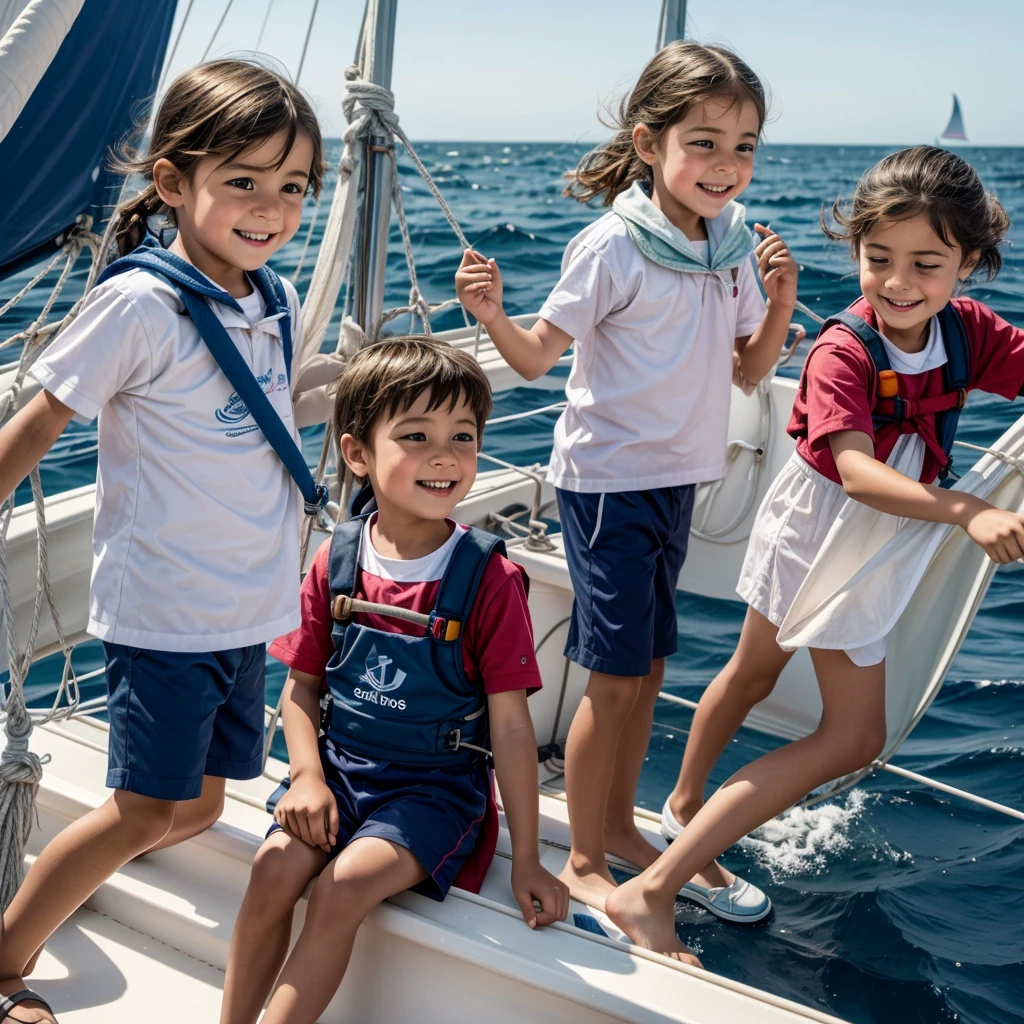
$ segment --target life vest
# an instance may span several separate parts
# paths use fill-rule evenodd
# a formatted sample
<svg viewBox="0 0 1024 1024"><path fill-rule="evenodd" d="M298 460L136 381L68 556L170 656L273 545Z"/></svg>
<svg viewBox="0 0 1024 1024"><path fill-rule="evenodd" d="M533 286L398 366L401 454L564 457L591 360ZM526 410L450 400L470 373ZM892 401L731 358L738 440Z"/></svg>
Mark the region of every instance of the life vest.
<svg viewBox="0 0 1024 1024"><path fill-rule="evenodd" d="M329 554L329 581L334 622L332 634L335 649L326 668L326 704L322 724L329 738L350 752L376 759L430 767L464 764L486 752L488 741L487 703L481 685L465 676L463 656L463 633L485 569L493 554L506 552L502 539L472 527L457 541L439 584L434 609L425 617L426 633L422 637L382 631L351 621L352 612L368 609L400 618L422 618L404 609L383 607L352 600L366 515L335 526Z"/></svg>
<svg viewBox="0 0 1024 1024"><path fill-rule="evenodd" d="M215 285L192 265L158 244L155 238L148 236L143 243L130 253L111 263L99 277L97 284L138 267L161 278L172 287L181 299L200 336L252 417L280 458L302 493L306 515L317 515L326 502L328 490L322 485L316 485L301 452L290 433L270 403L260 385L208 302L211 298L242 314L241 306L227 291ZM278 317L286 372L290 384L292 356L292 335L291 312L286 291L280 277L266 265L246 274L253 280L265 303L267 317Z"/></svg>
<svg viewBox="0 0 1024 1024"><path fill-rule="evenodd" d="M873 423L876 431L890 423L896 422L903 433L918 432L940 464L939 478L946 479L952 468L952 449L960 413L965 404L971 377L971 352L963 318L950 302L937 315L946 355L946 362L943 368L946 389L943 393L916 400L902 398L898 392L898 378L892 367L880 333L860 316L847 309L826 320L819 332L819 337L832 326L841 325L853 334L862 344L871 358L876 371L876 395L873 410ZM929 433L921 431L920 424L931 417L935 418L937 444Z"/></svg>

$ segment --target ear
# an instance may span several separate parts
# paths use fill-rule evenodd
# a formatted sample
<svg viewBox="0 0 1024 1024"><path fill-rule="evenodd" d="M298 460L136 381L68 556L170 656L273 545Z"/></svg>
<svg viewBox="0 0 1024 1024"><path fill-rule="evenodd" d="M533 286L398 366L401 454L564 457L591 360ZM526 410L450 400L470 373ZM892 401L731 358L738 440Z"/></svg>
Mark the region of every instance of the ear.
<svg viewBox="0 0 1024 1024"><path fill-rule="evenodd" d="M161 158L155 162L152 172L152 179L156 190L161 199L168 207L175 208L181 207L186 199L181 188L186 181L171 161L165 158Z"/></svg>
<svg viewBox="0 0 1024 1024"><path fill-rule="evenodd" d="M640 123L632 130L632 140L635 152L646 165L653 166L657 161L657 155L654 145L654 137L646 125Z"/></svg>
<svg viewBox="0 0 1024 1024"><path fill-rule="evenodd" d="M342 435L339 446L343 459L350 470L358 477L362 479L368 478L370 453L367 445L355 439L353 435L347 433Z"/></svg>
<svg viewBox="0 0 1024 1024"><path fill-rule="evenodd" d="M980 255L980 250L975 250L967 255L962 262L958 274L958 280L962 282L966 281L973 272L977 265Z"/></svg>

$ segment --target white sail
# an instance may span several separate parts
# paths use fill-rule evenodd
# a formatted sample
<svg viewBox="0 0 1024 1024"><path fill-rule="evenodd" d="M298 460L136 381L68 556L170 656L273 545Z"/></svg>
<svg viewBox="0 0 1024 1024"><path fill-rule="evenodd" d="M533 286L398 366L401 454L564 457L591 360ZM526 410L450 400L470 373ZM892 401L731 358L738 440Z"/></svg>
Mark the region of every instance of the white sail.
<svg viewBox="0 0 1024 1024"><path fill-rule="evenodd" d="M958 97L954 93L952 111L947 125L939 139L940 145L949 142L966 142L967 138L961 109Z"/></svg>

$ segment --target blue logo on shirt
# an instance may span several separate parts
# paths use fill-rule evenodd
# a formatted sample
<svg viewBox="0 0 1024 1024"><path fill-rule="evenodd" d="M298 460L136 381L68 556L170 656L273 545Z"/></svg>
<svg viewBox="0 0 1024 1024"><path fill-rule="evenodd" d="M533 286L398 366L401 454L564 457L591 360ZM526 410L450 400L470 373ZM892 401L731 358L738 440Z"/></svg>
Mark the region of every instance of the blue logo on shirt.
<svg viewBox="0 0 1024 1024"><path fill-rule="evenodd" d="M215 416L218 421L227 426L232 427L249 417L249 411L246 405L237 392L233 392L223 408L216 410ZM286 390L288 386L287 376L283 373L278 373L275 378L272 367L256 378L266 395L277 391ZM226 430L227 436L236 437L260 428L254 424L249 424L240 429Z"/></svg>

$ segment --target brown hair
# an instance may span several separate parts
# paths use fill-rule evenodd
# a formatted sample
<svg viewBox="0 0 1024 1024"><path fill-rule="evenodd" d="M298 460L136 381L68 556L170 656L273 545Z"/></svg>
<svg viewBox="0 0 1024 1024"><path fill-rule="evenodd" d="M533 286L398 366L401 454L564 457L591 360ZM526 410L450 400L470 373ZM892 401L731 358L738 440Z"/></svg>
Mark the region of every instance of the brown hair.
<svg viewBox="0 0 1024 1024"><path fill-rule="evenodd" d="M362 443L368 443L375 425L382 419L406 412L424 392L429 392L428 411L447 406L450 411L463 398L470 407L476 419L478 450L482 441L485 424L492 407L491 388L484 372L471 354L428 336L387 337L360 350L351 360L334 385L333 430L337 442L346 432Z"/></svg>
<svg viewBox="0 0 1024 1024"><path fill-rule="evenodd" d="M583 202L602 196L605 207L637 180L652 181L651 169L635 152L631 133L637 125L645 124L657 145L670 127L683 119L694 104L713 97L729 97L733 103L753 102L758 115L758 132L762 129L767 114L767 101L763 85L747 64L730 50L717 46L705 46L692 41L673 41L654 56L644 69L630 95L621 101L618 111L606 125L617 131L607 144L586 154L576 169L567 175L572 181L564 193Z"/></svg>
<svg viewBox="0 0 1024 1024"><path fill-rule="evenodd" d="M821 215L821 228L830 239L849 241L853 259L858 259L860 245L867 233L882 219L898 221L921 215L927 216L934 231L946 245L960 247L963 261L974 252L980 253L974 270L983 270L990 281L1002 266L1000 244L1009 227L1009 217L997 199L986 191L976 171L964 160L950 151L930 146L919 146L892 153L863 174L857 185L849 211L845 213L838 199L829 211L838 229L827 222L825 208Z"/></svg>
<svg viewBox="0 0 1024 1024"><path fill-rule="evenodd" d="M284 131L288 135L277 169L283 164L299 132L304 132L314 143L309 186L315 196L321 191L324 169L322 135L310 103L295 85L270 68L249 60L225 59L199 64L181 73L170 85L157 113L149 146L145 153L124 145L113 167L123 174L138 174L149 180L144 189L113 212L114 230L121 255L136 247L147 232L147 219L158 212L173 223L173 211L164 206L152 181L152 169L159 159L168 159L186 178L201 159L211 155L223 155L225 164L250 148Z"/></svg>

